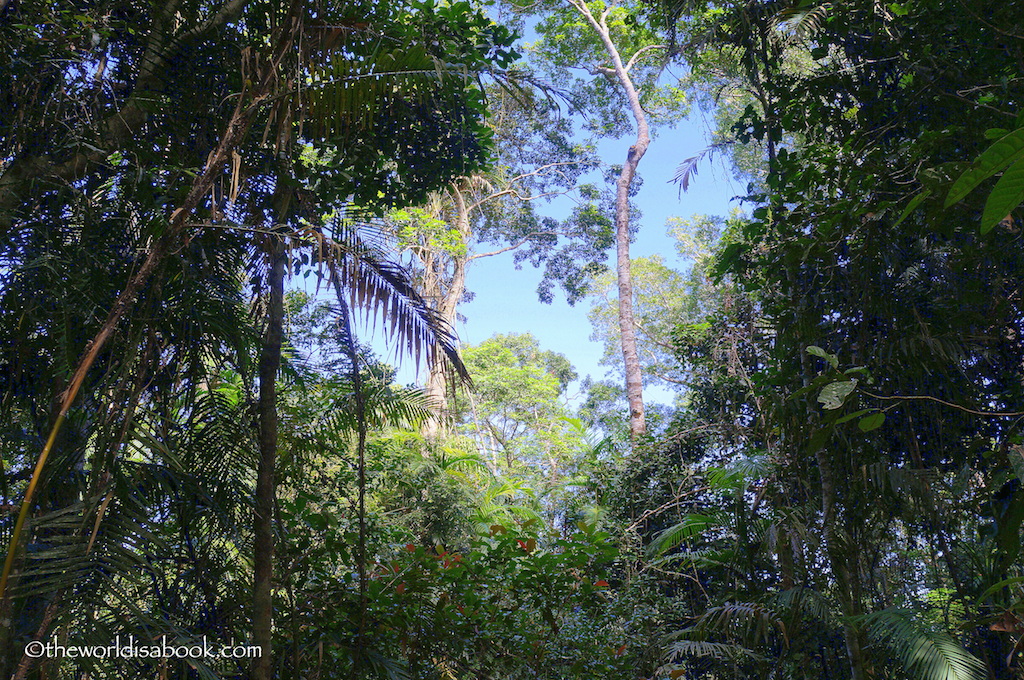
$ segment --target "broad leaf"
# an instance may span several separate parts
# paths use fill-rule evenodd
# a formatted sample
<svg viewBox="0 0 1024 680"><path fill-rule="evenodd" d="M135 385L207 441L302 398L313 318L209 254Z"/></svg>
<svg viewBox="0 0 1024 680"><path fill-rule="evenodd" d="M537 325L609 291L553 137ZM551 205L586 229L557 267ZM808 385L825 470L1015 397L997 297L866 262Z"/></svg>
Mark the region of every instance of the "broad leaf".
<svg viewBox="0 0 1024 680"><path fill-rule="evenodd" d="M861 419L858 423L860 430L864 432L868 432L878 428L883 424L886 418L885 414L881 412L878 412Z"/></svg>
<svg viewBox="0 0 1024 680"><path fill-rule="evenodd" d="M980 232L986 234L1024 201L1024 157L1007 170L999 180L986 202L981 222Z"/></svg>
<svg viewBox="0 0 1024 680"><path fill-rule="evenodd" d="M897 226L903 222L919 205L931 195L931 190L924 190L913 197L910 201L894 224L893 227Z"/></svg>
<svg viewBox="0 0 1024 680"><path fill-rule="evenodd" d="M828 353L818 346L811 345L807 347L806 351L810 354L826 360L832 366L833 370L838 368L838 359L836 355Z"/></svg>
<svg viewBox="0 0 1024 680"><path fill-rule="evenodd" d="M855 378L851 380L835 382L831 383L823 388L818 397L818 402L822 403L825 409L832 410L840 408L843 404L845 400L855 389L858 382Z"/></svg>
<svg viewBox="0 0 1024 680"><path fill-rule="evenodd" d="M994 143L976 160L972 167L961 176L954 184L950 191L945 202L945 208L950 206L964 198L982 182L1008 166L1024 157L1024 128L1013 131Z"/></svg>

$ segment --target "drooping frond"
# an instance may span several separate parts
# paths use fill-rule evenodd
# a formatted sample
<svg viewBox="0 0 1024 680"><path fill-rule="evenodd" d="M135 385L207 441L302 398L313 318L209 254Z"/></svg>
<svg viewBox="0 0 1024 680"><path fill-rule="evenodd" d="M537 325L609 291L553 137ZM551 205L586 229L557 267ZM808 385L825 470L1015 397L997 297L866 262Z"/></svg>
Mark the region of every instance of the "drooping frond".
<svg viewBox="0 0 1024 680"><path fill-rule="evenodd" d="M688 191L691 180L699 173L697 172L700 161L714 152L723 148L733 142L729 141L723 141L709 146L692 156L683 160L677 167L675 174L669 182L679 184L679 194Z"/></svg>
<svg viewBox="0 0 1024 680"><path fill-rule="evenodd" d="M447 363L462 380L469 381L469 374L458 353L456 336L446 320L423 299L403 267L389 259L383 248L366 236L366 231L372 236L376 230L369 224L358 224L345 219L336 219L331 225L333 237L328 248L323 249L320 254L329 266L339 297L348 297L348 304L363 311L367 318L383 319L389 335L403 351L408 352L419 366L421 359L426 359L428 364Z"/></svg>
<svg viewBox="0 0 1024 680"><path fill-rule="evenodd" d="M381 111L395 108L400 102L418 107L433 103L452 89L446 84L457 75L450 72L449 67L427 53L422 44L400 45L386 43L379 36L362 32L350 32L347 40L326 50L321 64L310 74L310 82L304 91L307 105L305 131L327 138L372 130ZM365 52L356 57L354 51Z"/></svg>
<svg viewBox="0 0 1024 680"><path fill-rule="evenodd" d="M736 639L751 648L766 642L777 633L788 645L788 636L784 622L774 611L760 604L748 603L730 603L710 608L702 614L689 630L704 634L723 635L731 639Z"/></svg>
<svg viewBox="0 0 1024 680"><path fill-rule="evenodd" d="M831 3L827 2L811 7L809 2L801 2L793 6L783 9L770 19L769 27L772 31L771 35L776 39L785 39L791 41L799 41L813 39L815 35L819 33L832 7Z"/></svg>
<svg viewBox="0 0 1024 680"><path fill-rule="evenodd" d="M431 414L429 398L418 388L398 388L380 383L372 383L364 386L363 393L366 423L372 429L382 429L395 427L414 428ZM344 436L355 433L358 425L357 418L353 405L354 398L343 403L336 404L325 419L322 428L327 436Z"/></svg>
<svg viewBox="0 0 1024 680"><path fill-rule="evenodd" d="M833 618L832 606L824 595L818 591L811 588L797 587L783 591L772 596L771 601L776 609L781 612L790 612L803 614L813 621L824 623L829 623Z"/></svg>
<svg viewBox="0 0 1024 680"><path fill-rule="evenodd" d="M913 611L899 608L890 608L862 616L860 621L873 641L890 649L899 658L910 675L921 680L981 680L987 677L985 664L959 644L946 632L933 628L916 617Z"/></svg>

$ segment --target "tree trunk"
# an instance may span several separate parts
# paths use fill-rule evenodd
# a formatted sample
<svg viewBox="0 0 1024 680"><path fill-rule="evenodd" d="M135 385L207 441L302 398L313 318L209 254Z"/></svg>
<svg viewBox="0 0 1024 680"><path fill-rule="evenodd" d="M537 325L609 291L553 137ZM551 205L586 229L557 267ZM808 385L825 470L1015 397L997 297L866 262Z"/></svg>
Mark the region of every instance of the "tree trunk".
<svg viewBox="0 0 1024 680"><path fill-rule="evenodd" d="M285 263L285 250L282 237L271 237L268 253L270 264L267 323L259 365L259 447L260 451L255 498L254 539L253 641L261 650L260 657L253 662L252 680L270 680L272 675L272 626L273 614L272 591L274 542L273 530L275 495L275 478L278 432L276 381L280 367L283 332L283 310Z"/></svg>
<svg viewBox="0 0 1024 680"><path fill-rule="evenodd" d="M641 150L639 143L630 148L626 163L617 182L616 213L615 217L616 233L616 266L618 290L619 322L622 352L625 368L626 390L629 407L630 436L634 438L645 434L646 428L642 389L642 377L636 341L636 327L633 309L633 295L630 252L628 193L637 166L646 148L646 143Z"/></svg>
<svg viewBox="0 0 1024 680"><path fill-rule="evenodd" d="M429 300L436 300L436 310L443 320L454 330L457 320L457 308L465 292L466 274L469 257L464 253L451 253L450 258L452 270L450 283L444 287L442 271L426 271L423 297ZM435 405L436 415L428 419L423 426L423 433L429 440L437 437L447 410L447 378L439 356L437 361L429 366L429 374L424 391ZM460 180L452 184L449 193L455 206L455 226L462 238L464 243L468 243L471 233L470 212ZM436 268L444 267L440 263Z"/></svg>
<svg viewBox="0 0 1024 680"><path fill-rule="evenodd" d="M836 481L831 459L827 451L822 446L816 453L816 459L819 469L822 491L822 522L827 554L835 579L843 617L843 630L851 671L851 680L864 680L866 676L863 643L859 632L851 619L864 613L861 604L861 593L859 571L859 555L852 546L847 546L847 550L841 550L837 528L838 524L836 509Z"/></svg>
<svg viewBox="0 0 1024 680"><path fill-rule="evenodd" d="M633 293L631 269L629 223L629 193L638 165L650 143L650 134L648 122L637 92L615 44L612 40L603 14L600 18L595 17L582 0L570 0L571 4L583 15L599 35L612 62L614 74L627 98L637 129L636 141L629 149L626 160L616 184L615 226L616 232L616 267L618 287L619 321L622 353L625 367L626 390L630 413L629 420L631 436L634 440L645 433L646 428L642 389L642 376L636 340L636 326L633 309Z"/></svg>

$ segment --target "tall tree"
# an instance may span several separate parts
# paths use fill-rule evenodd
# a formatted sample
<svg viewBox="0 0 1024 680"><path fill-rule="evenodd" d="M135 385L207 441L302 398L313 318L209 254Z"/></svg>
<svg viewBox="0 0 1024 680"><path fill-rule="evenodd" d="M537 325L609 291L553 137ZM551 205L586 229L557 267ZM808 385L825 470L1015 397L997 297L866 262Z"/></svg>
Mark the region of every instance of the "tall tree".
<svg viewBox="0 0 1024 680"><path fill-rule="evenodd" d="M540 68L556 73L560 79L569 76L569 68L585 68L595 78L590 82L575 81L576 105L593 117L588 123L595 132L619 137L632 125L635 138L615 179L614 217L619 331L623 358L631 435L636 439L646 431L643 397L643 379L637 346L630 253L631 225L629 198L635 191L634 182L638 166L651 141L651 118L669 120L680 114L686 106L682 91L674 85L660 85L661 67L668 55L668 45L659 40L653 31L638 20L641 11L638 5L617 2L567 0L563 3L549 3L541 6L538 32L542 37L536 48Z"/></svg>
<svg viewBox="0 0 1024 680"><path fill-rule="evenodd" d="M576 184L583 174L597 165L590 148L572 142L572 123L537 91L521 86L514 90L495 87L490 93L489 124L494 145L493 164L488 170L453 181L419 208L398 210L389 215L398 236L398 242L415 274L421 294L430 301L449 325L456 326L459 306L471 292L466 287L467 273L477 261L514 251L517 264L526 260L545 269L538 293L542 299L550 299L550 288L560 283L571 302L579 298L587 275L601 269L607 237L604 223L585 218L586 209L578 208L568 219L560 220L542 216L540 205L556 197L587 191ZM427 365L426 392L444 413L447 399L443 365ZM443 417L424 424L429 434L436 434ZM584 206L590 206L591 200L581 197Z"/></svg>

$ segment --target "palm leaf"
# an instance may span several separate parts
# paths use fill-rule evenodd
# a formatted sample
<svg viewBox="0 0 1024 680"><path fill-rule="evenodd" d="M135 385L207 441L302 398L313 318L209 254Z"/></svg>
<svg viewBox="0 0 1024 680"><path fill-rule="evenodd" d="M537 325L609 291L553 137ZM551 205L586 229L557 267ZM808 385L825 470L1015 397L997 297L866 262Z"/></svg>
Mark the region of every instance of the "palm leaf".
<svg viewBox="0 0 1024 680"><path fill-rule="evenodd" d="M667 650L671 658L676 659L680 657L708 657L719 660L726 659L734 659L744 657L760 660L764 658L759 654L738 644L705 641L701 640L679 640L670 644Z"/></svg>
<svg viewBox="0 0 1024 680"><path fill-rule="evenodd" d="M688 191L691 180L697 175L697 169L700 161L714 152L723 148L733 143L732 141L724 141L710 145L696 154L682 161L676 170L675 174L669 182L679 184L679 194Z"/></svg>
<svg viewBox="0 0 1024 680"><path fill-rule="evenodd" d="M752 647L767 641L772 631L777 631L788 645L788 635L783 621L773 610L756 603L728 603L707 609L689 630L695 633L725 635L733 639L737 639L745 645Z"/></svg>
<svg viewBox="0 0 1024 680"><path fill-rule="evenodd" d="M326 257L340 302L346 297L353 308L362 309L368 318L382 318L391 337L401 349L412 355L418 367L423 357L429 365L448 365L459 377L468 382L469 374L458 353L455 335L446 320L423 299L404 267L388 259L387 253L371 239L383 239L382 230L369 223L358 224L350 220L340 218L333 221L331 247Z"/></svg>
<svg viewBox="0 0 1024 680"><path fill-rule="evenodd" d="M831 3L826 2L814 7L809 7L809 2L800 2L799 4L783 9L770 19L769 28L773 31L772 35L776 37L787 34L792 36L794 40L805 40L813 38L821 29L832 7Z"/></svg>
<svg viewBox="0 0 1024 680"><path fill-rule="evenodd" d="M896 608L890 608L859 617L859 623L865 627L872 641L890 648L902 662L908 673L921 680L982 680L987 677L987 671L984 663L960 645L944 631L937 630L920 621L911 610Z"/></svg>
<svg viewBox="0 0 1024 680"><path fill-rule="evenodd" d="M685 516L683 520L659 533L649 545L647 549L647 556L652 557L660 556L676 548L684 542L701 535L710 528L719 524L717 520L711 516L695 514L690 514Z"/></svg>

